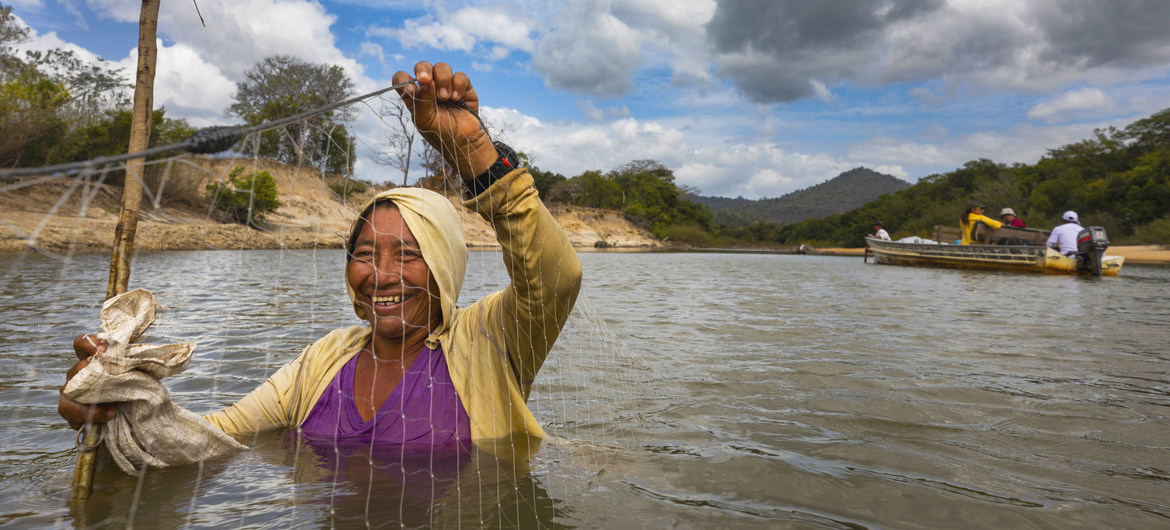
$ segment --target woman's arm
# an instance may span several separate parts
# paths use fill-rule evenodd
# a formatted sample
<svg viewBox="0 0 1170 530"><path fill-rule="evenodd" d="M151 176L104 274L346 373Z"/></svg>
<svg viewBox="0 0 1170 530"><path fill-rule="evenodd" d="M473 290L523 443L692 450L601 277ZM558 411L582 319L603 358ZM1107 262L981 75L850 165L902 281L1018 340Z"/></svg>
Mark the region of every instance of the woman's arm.
<svg viewBox="0 0 1170 530"><path fill-rule="evenodd" d="M412 119L423 136L453 166L470 189L486 189L464 203L494 226L512 283L499 295L481 301L483 334L490 337L498 336L501 329L509 359L525 393L568 317L580 287L581 275L580 262L564 234L540 200L526 169L514 169L492 183L501 157L478 118L479 98L466 73L453 71L446 63L419 62L414 69L416 83L404 85L399 92L411 113ZM397 84L411 79L405 72L397 72L392 79Z"/></svg>
<svg viewBox="0 0 1170 530"><path fill-rule="evenodd" d="M291 426L291 404L295 402L294 395L295 382L301 371L306 351L282 367L258 387L234 404L222 410L205 415L204 419L229 435L237 437Z"/></svg>
<svg viewBox="0 0 1170 530"><path fill-rule="evenodd" d="M510 362L524 390L530 386L573 308L581 285L582 271L579 259L564 233L539 198L527 169L516 169L479 195L465 202L465 206L479 213L494 227L511 282L485 310L485 324L501 326Z"/></svg>
<svg viewBox="0 0 1170 530"><path fill-rule="evenodd" d="M989 226L993 229L998 229L1002 227L1003 223L999 221L993 219L982 215L973 214L969 217L972 221L972 225L974 220L980 221Z"/></svg>

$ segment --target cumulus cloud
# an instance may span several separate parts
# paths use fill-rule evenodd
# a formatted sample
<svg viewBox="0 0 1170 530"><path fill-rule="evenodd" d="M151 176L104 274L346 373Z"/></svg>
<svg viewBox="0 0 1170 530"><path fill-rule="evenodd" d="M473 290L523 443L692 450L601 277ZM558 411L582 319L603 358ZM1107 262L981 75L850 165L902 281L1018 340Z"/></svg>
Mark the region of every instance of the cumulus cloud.
<svg viewBox="0 0 1170 530"><path fill-rule="evenodd" d="M158 34L166 42L180 43L169 47L160 45L156 77L155 96L157 104L167 106L169 116L189 118L194 126L222 122L224 109L231 103L230 97L235 91L234 81L242 78L242 73L265 57L280 54L294 56L306 61L339 65L347 71L359 90L371 88L375 83L364 76L364 68L356 59L345 56L335 45L331 27L337 18L314 1L241 0L201 11L207 27L202 27L193 5L166 1L160 6ZM113 20L137 24L141 3L137 0L87 0L87 6ZM137 50L132 48L118 63L126 67L131 78L136 68Z"/></svg>
<svg viewBox="0 0 1170 530"><path fill-rule="evenodd" d="M368 56L376 59L380 63L385 64L385 53L383 49L380 45L370 42L363 42L360 47L359 56Z"/></svg>
<svg viewBox="0 0 1170 530"><path fill-rule="evenodd" d="M1101 117L1115 110L1115 103L1104 91L1094 88L1087 88L1068 92L1055 99L1041 102L1028 111L1027 116L1032 119L1050 122L1068 121L1086 117Z"/></svg>
<svg viewBox="0 0 1170 530"><path fill-rule="evenodd" d="M829 83L865 76L867 67L877 60L883 32L889 27L924 16L941 7L940 2L929 0L903 0L878 3L835 0L812 2L777 2L769 0L718 1L717 9L707 26L708 36L715 48L720 75L734 79L739 88L757 101L789 101L813 95L816 91L813 79L821 79Z"/></svg>
<svg viewBox="0 0 1170 530"><path fill-rule="evenodd" d="M76 44L62 40L55 31L42 34L29 26L29 40L17 46L22 50L44 52L55 49L60 49L73 52L76 57L86 63L101 63L102 58L90 51ZM21 26L28 26L18 15L16 19ZM131 82L133 78L133 69L126 79Z"/></svg>
<svg viewBox="0 0 1170 530"><path fill-rule="evenodd" d="M533 49L532 30L522 18L501 8L468 7L449 13L443 11L404 21L399 27L374 26L367 30L367 36L393 39L407 49L430 48L439 50L471 52L479 45L486 45L486 53L494 60L502 59L515 50L529 52Z"/></svg>
<svg viewBox="0 0 1170 530"><path fill-rule="evenodd" d="M997 131L982 131L940 138L930 143L889 136L876 136L855 144L848 149L846 156L850 159L863 161L869 166L893 165L931 168L935 171L949 171L973 160L984 158L1007 164L1016 163L1033 164L1050 149L1077 142L1089 137L1093 129L1125 125L1125 120L1047 126L1017 125Z"/></svg>
<svg viewBox="0 0 1170 530"><path fill-rule="evenodd" d="M714 49L718 72L754 100L766 102L791 101L817 95L816 80L830 86L843 82L867 86L938 78L992 88L1037 91L1074 82L1117 75L1164 75L1170 56L1170 36L1163 27L1170 16L1170 3L1141 3L1086 0L1038 0L1027 2L992 0L976 2L929 0L778 2L766 0L721 0L706 30Z"/></svg>
<svg viewBox="0 0 1170 530"><path fill-rule="evenodd" d="M160 39L157 43L157 59L154 85L155 107L166 107L168 117L181 116L193 126L200 127L225 124L223 110L230 105L236 86L217 66L208 62L198 51L184 44L165 46ZM137 49L132 49L127 57L118 63L125 71L132 72L136 71L138 56Z"/></svg>
<svg viewBox="0 0 1170 530"><path fill-rule="evenodd" d="M542 37L533 55L533 66L545 75L549 87L604 97L620 96L633 88L632 79L634 71L639 65L641 52L637 34L634 30L605 10L587 9L576 14L577 23L560 27Z"/></svg>
<svg viewBox="0 0 1170 530"><path fill-rule="evenodd" d="M801 153L787 150L764 138L746 138L730 141L712 141L712 130L726 125L726 119L721 117L680 120L643 120L627 117L587 124L541 121L514 109L486 108L482 111L485 120L505 131L503 138L514 145L524 146L523 151L535 157L541 168L572 177L588 170L608 171L635 159L654 159L673 169L678 183L700 189L705 194L722 196L775 197L825 181L849 169L869 163L820 153ZM883 164L880 170L905 178L906 173L898 164Z"/></svg>
<svg viewBox="0 0 1170 530"><path fill-rule="evenodd" d="M533 66L545 76L548 87L601 97L617 97L633 90L635 72L640 68L663 68L671 73L671 81L677 85L710 85L712 78L703 24L713 16L715 4L712 0L572 0L565 3L563 8L549 24L549 30L542 34L533 53Z"/></svg>

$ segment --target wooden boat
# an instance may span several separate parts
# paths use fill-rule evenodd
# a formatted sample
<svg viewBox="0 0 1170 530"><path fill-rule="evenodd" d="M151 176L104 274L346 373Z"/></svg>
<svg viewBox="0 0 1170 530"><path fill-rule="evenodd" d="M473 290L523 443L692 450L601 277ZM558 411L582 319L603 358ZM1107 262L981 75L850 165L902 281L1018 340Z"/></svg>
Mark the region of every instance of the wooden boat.
<svg viewBox="0 0 1170 530"><path fill-rule="evenodd" d="M961 245L944 243L891 241L866 237L867 249L873 254L875 263L900 265L992 270L1015 272L1030 272L1050 274L1093 274L1117 276L1124 262L1124 256L1104 256L1104 247L1094 256L1070 257L1044 246L1049 232L1032 229L1004 228L993 230L979 222L974 229L975 235L973 244ZM936 236L946 235L946 231L936 227ZM1100 229L1100 238L1107 248L1108 242L1104 239L1104 231ZM1094 261L1100 264L1098 274Z"/></svg>

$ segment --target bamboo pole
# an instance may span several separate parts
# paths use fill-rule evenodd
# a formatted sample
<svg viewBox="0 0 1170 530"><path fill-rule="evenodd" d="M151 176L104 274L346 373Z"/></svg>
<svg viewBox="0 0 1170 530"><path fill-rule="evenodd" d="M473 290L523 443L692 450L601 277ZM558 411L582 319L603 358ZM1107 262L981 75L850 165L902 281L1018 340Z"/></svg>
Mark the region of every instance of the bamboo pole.
<svg viewBox="0 0 1170 530"><path fill-rule="evenodd" d="M138 58L128 153L137 153L149 147L153 106L153 83L155 75L157 52L156 42L158 14L161 0L143 0L141 5L138 46ZM142 193L141 183L144 171L145 158L136 158L127 162L121 211L115 231L106 300L126 291L129 277ZM88 499L92 486L94 466L101 437L102 425L87 424L83 428L73 483L74 502L83 503Z"/></svg>

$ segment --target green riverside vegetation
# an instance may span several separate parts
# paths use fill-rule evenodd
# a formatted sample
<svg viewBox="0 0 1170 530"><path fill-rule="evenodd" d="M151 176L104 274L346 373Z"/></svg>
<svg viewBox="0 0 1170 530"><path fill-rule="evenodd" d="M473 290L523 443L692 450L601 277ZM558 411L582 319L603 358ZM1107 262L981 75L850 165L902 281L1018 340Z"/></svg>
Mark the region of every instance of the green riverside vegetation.
<svg viewBox="0 0 1170 530"><path fill-rule="evenodd" d="M277 197L277 190L275 181L269 172L261 170L244 174L246 170L244 166L237 166L230 172L227 182L213 182L206 185L207 199L216 209L225 213L229 219L237 223L258 227L267 213L275 211L281 204Z"/></svg>
<svg viewBox="0 0 1170 530"><path fill-rule="evenodd" d="M1170 244L1170 108L1119 129L1094 130L1093 138L1051 150L1035 164L1001 164L988 159L974 160L953 171L924 177L908 188L881 196L847 212L788 224L758 220L744 226L715 224L709 208L684 198L695 194L675 186L673 173L654 160L636 160L610 172L589 171L572 178L533 169L537 187L545 201L619 210L661 239L694 246L739 246L794 247L804 244L826 247L862 247L875 219L883 221L893 237L931 236L934 225L958 226L958 217L969 200L983 201L992 217L1003 207L1011 207L1030 227L1050 229L1058 224L1063 211L1077 210L1083 225L1104 226L1113 243L1136 244Z"/></svg>
<svg viewBox="0 0 1170 530"><path fill-rule="evenodd" d="M783 226L766 237L780 245L807 243L816 246L861 247L874 219L881 219L895 239L911 235L930 236L934 225L958 226L958 217L969 200L983 201L989 216L996 216L1002 207L1011 207L1030 227L1048 229L1060 224L1060 215L1067 210L1077 211L1083 226L1104 226L1112 242L1130 244L1170 244L1170 108L1119 129L1095 130L1093 138L1050 150L1037 163L1006 165L983 159L972 161L951 172L927 176L906 190L882 196L850 212Z"/></svg>

